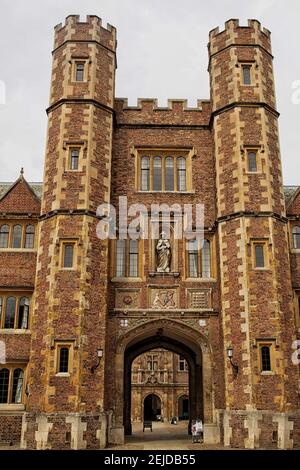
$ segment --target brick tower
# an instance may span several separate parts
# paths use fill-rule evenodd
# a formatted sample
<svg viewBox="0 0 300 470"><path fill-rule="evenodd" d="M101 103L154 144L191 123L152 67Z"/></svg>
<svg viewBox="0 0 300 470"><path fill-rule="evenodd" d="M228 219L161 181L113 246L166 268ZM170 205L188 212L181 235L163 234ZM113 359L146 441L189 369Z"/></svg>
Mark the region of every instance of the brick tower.
<svg viewBox="0 0 300 470"><path fill-rule="evenodd" d="M110 175L112 144L113 109L115 71L116 31L109 24L106 30L101 25L101 20L95 16L88 16L86 22L80 22L78 16L68 16L64 26L58 25L55 29L50 105L47 111L49 120L46 153L35 293L32 326L33 330L27 391L27 412L23 419L22 447L33 448L71 448L86 447L82 441L88 442L87 447L106 446L106 416L103 412L105 351L107 279L107 244L96 237L96 210L99 204L110 201ZM64 356L73 369L72 380L63 366ZM98 364L97 349L102 349L104 357L99 360L99 366L91 374L91 367ZM51 440L47 439L51 430Z"/></svg>
<svg viewBox="0 0 300 470"><path fill-rule="evenodd" d="M254 447L277 441L279 447L290 447L289 437L294 423L288 420L288 412L297 409L300 400L297 395L296 368L291 363L292 343L296 336L292 299L292 288L288 254L287 220L285 213L278 131L270 39L270 32L262 28L257 20L249 20L247 27L241 27L236 19L225 23L225 30L221 32L217 28L210 32L209 53L209 66L211 90L213 133L216 163L217 213L220 260L220 275L222 307L222 320L224 339L225 381L224 444L236 444L243 437L246 447ZM258 351L265 347L270 349L270 360L274 362L273 372L262 372ZM227 358L228 348L233 350L232 362L239 367L237 374Z"/></svg>

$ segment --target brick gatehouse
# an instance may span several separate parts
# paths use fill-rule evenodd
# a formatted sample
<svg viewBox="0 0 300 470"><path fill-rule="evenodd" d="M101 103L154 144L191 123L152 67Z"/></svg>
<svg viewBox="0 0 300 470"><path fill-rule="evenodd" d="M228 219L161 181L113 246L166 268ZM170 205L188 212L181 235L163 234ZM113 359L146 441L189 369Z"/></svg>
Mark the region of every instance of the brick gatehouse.
<svg viewBox="0 0 300 470"><path fill-rule="evenodd" d="M18 442L26 449L101 449L109 443L123 444L125 435L131 433L132 362L139 356L153 350L167 350L184 358L188 365L188 388L189 418L202 417L205 443L248 448L300 448L299 371L295 342L299 336L300 258L300 190L296 187L283 187L270 39L270 32L253 19L241 27L236 19L226 22L224 30L213 29L208 36L210 99L199 100L197 108L188 108L185 100L169 100L168 107L158 107L156 99L139 99L136 106L128 106L127 99L115 97L116 31L112 26L103 27L98 16L88 16L85 22L72 15L55 28L55 35L44 174L43 183L28 183L23 172L14 184L1 183L0 210L0 338L3 356L0 365L0 440ZM175 238L178 216L171 211L167 268L158 269L157 237L143 237L144 227L140 226L139 240L124 239L122 226L114 240L102 240L97 236L96 227L103 220L96 208L103 203L119 204L119 196L127 196L128 205L142 202L149 212L151 204L205 204L204 239L202 245ZM155 384L164 378L153 371L148 384L155 394ZM158 211L153 224L163 224L165 214Z"/></svg>

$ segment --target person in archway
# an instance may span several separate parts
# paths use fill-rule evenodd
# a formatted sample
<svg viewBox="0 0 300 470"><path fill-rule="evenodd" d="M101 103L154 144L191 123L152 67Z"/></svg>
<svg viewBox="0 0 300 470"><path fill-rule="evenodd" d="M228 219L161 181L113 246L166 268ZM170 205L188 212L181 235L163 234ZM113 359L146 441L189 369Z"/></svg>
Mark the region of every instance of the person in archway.
<svg viewBox="0 0 300 470"><path fill-rule="evenodd" d="M196 418L198 419L192 421L192 442L195 443L202 443L203 441L203 424L201 419L200 418Z"/></svg>

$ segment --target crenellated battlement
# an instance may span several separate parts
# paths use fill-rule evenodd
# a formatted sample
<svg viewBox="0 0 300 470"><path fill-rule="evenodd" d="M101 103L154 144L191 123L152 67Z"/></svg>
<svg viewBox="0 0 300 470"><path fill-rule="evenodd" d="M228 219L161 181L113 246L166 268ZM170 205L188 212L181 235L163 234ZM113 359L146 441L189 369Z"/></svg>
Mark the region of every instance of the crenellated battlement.
<svg viewBox="0 0 300 470"><path fill-rule="evenodd" d="M188 107L188 99L168 99L167 106L158 106L158 98L137 98L137 105L129 106L127 98L116 98L114 102L114 106L118 120L118 122L127 123L145 123L154 124L160 122L166 124L175 124L179 125L188 123L198 125L206 125L209 121L211 113L211 104L209 100L203 99L197 100L197 107Z"/></svg>
<svg viewBox="0 0 300 470"><path fill-rule="evenodd" d="M128 98L115 98L116 109L122 110L145 110L149 111L150 109L153 111L170 111L174 110L178 111L179 108L182 111L203 111L203 107L207 107L208 104L210 104L210 100L202 99L197 100L197 107L189 107L187 99L167 99L168 106L158 106L158 98L137 98L137 105L128 105Z"/></svg>
<svg viewBox="0 0 300 470"><path fill-rule="evenodd" d="M248 23L247 26L241 26L238 19L231 19L225 22L225 28L221 32L218 26L209 32L209 42L208 46L210 55L220 51L228 46L233 44L242 45L252 45L257 44L265 48L267 51L271 53L271 41L270 43L271 34L269 30L261 26L261 23L255 19L248 19Z"/></svg>
<svg viewBox="0 0 300 470"><path fill-rule="evenodd" d="M80 15L70 15L66 17L64 25L61 23L55 26L54 49L60 46L67 41L96 41L100 43L104 46L114 51L116 50L116 28L108 23L107 22L106 28L102 26L102 19L95 15L87 15L86 21L80 21Z"/></svg>

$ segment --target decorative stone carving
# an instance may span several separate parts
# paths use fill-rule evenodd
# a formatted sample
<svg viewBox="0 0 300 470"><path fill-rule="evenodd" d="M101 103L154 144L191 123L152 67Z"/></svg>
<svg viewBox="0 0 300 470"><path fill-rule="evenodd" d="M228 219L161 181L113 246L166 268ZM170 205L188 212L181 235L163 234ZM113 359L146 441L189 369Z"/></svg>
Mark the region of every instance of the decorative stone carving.
<svg viewBox="0 0 300 470"><path fill-rule="evenodd" d="M146 384L152 384L150 385L158 384L159 382L158 378L155 376L151 374L151 375L146 378L145 383Z"/></svg>
<svg viewBox="0 0 300 470"><path fill-rule="evenodd" d="M201 310L211 308L211 289L190 289L188 290L189 294L189 307L195 309L199 309Z"/></svg>
<svg viewBox="0 0 300 470"><path fill-rule="evenodd" d="M151 289L151 307L155 309L172 309L177 307L176 290L177 289Z"/></svg>
<svg viewBox="0 0 300 470"><path fill-rule="evenodd" d="M140 293L139 289L121 289L121 288L116 290L116 308L128 309L137 308L139 307L139 303Z"/></svg>

